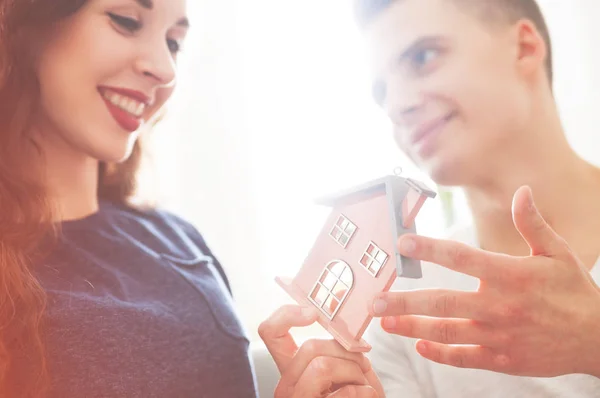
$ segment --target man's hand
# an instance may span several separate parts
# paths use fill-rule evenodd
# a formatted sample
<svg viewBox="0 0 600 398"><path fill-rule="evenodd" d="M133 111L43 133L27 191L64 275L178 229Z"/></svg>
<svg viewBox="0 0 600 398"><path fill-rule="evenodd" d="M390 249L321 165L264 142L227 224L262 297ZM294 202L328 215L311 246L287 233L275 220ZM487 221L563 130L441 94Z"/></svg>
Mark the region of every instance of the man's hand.
<svg viewBox="0 0 600 398"><path fill-rule="evenodd" d="M600 377L600 290L585 267L570 249L567 243L550 228L536 208L529 188L523 187L516 192L513 202L513 219L516 227L531 249L531 256L517 257L483 251L460 243L415 236L404 236L399 239L400 250L403 255L429 262L478 278L481 282L476 293L447 290L421 290L402 292L389 292L377 296L370 307L375 316L382 317L382 326L387 332L421 339L417 344L417 351L424 357L433 361L458 367L483 369L515 375L549 377L573 373L586 373Z"/></svg>
<svg viewBox="0 0 600 398"><path fill-rule="evenodd" d="M300 327L307 326L315 322L317 318L316 310L311 308L304 308L293 305L288 305L280 308L269 318L262 323L259 328L259 334L265 343L275 362L281 374L281 378L277 386L274 398L384 398L384 392L379 380L373 371L370 362L362 353L350 353L334 340L308 340L299 349L289 331L293 327Z"/></svg>

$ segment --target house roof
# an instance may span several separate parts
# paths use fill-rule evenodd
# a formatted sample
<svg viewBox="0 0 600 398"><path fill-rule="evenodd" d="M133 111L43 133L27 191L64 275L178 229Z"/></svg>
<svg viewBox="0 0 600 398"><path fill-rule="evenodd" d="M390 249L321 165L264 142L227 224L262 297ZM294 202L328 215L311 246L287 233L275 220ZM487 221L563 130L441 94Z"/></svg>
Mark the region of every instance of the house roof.
<svg viewBox="0 0 600 398"><path fill-rule="evenodd" d="M366 182L362 184L340 191L334 194L318 198L316 201L317 204L331 207L355 203L363 200L373 195L384 193L391 197L396 205L401 205L404 195L407 191L405 187L408 186L413 187L428 197L432 198L436 197L436 193L430 189L423 183L417 180L391 175ZM399 198L394 198L395 193L403 195ZM394 207L391 212L396 213ZM392 189L395 187L401 189Z"/></svg>
<svg viewBox="0 0 600 398"><path fill-rule="evenodd" d="M427 197L433 198L437 195L422 182L408 178L393 175L389 175L384 177L370 181L328 196L322 197L316 200L316 203L325 206L334 207L350 205L378 195L385 194L388 200L392 236L397 240L403 233L416 232L415 226L408 230L403 227L402 221L402 204L405 197L411 187L415 189ZM396 254L398 269L398 276L417 278L421 277L421 273L420 264L414 260L402 257L396 247Z"/></svg>

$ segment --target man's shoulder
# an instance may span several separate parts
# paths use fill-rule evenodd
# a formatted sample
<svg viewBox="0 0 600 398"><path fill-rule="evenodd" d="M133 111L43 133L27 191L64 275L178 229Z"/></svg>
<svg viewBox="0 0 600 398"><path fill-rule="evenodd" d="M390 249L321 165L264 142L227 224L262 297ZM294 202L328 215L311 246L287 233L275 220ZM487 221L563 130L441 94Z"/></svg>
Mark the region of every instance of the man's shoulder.
<svg viewBox="0 0 600 398"><path fill-rule="evenodd" d="M478 246L478 245L475 227L470 223L465 223L452 226L453 227L448 228L445 234L445 239L461 242L473 246Z"/></svg>

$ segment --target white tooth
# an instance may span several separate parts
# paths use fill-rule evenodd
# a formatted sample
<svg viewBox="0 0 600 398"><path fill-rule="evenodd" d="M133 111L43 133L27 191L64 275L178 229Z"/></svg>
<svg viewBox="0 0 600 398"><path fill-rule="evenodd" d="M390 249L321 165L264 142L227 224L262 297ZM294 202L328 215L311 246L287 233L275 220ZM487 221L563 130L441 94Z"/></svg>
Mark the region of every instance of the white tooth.
<svg viewBox="0 0 600 398"><path fill-rule="evenodd" d="M119 105L120 101L120 96L116 94L113 93L109 99L111 103L117 106Z"/></svg>
<svg viewBox="0 0 600 398"><path fill-rule="evenodd" d="M123 110L137 117L141 116L145 109L145 104L142 103L128 97L109 91L105 91L104 96L109 102Z"/></svg>
<svg viewBox="0 0 600 398"><path fill-rule="evenodd" d="M131 113L132 115L135 111L136 105L131 98L127 103L127 109L126 107L127 112Z"/></svg>
<svg viewBox="0 0 600 398"><path fill-rule="evenodd" d="M110 93L108 98L111 103L118 106L120 98L120 97L118 94L114 93Z"/></svg>

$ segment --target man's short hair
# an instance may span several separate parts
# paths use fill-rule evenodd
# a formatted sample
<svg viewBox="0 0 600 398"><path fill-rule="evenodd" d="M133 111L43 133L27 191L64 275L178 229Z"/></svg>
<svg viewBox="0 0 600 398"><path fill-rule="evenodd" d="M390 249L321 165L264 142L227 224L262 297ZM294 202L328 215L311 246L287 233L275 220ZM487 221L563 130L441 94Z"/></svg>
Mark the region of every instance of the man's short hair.
<svg viewBox="0 0 600 398"><path fill-rule="evenodd" d="M552 46L549 31L544 17L536 0L449 0L470 11L475 13L486 22L502 22L512 24L521 19L526 19L532 21L545 41L548 52L546 62L546 67L549 80L551 84L553 79ZM386 9L391 4L396 1L404 1L402 0L354 0L354 7L357 20L360 25L364 27L374 18Z"/></svg>

